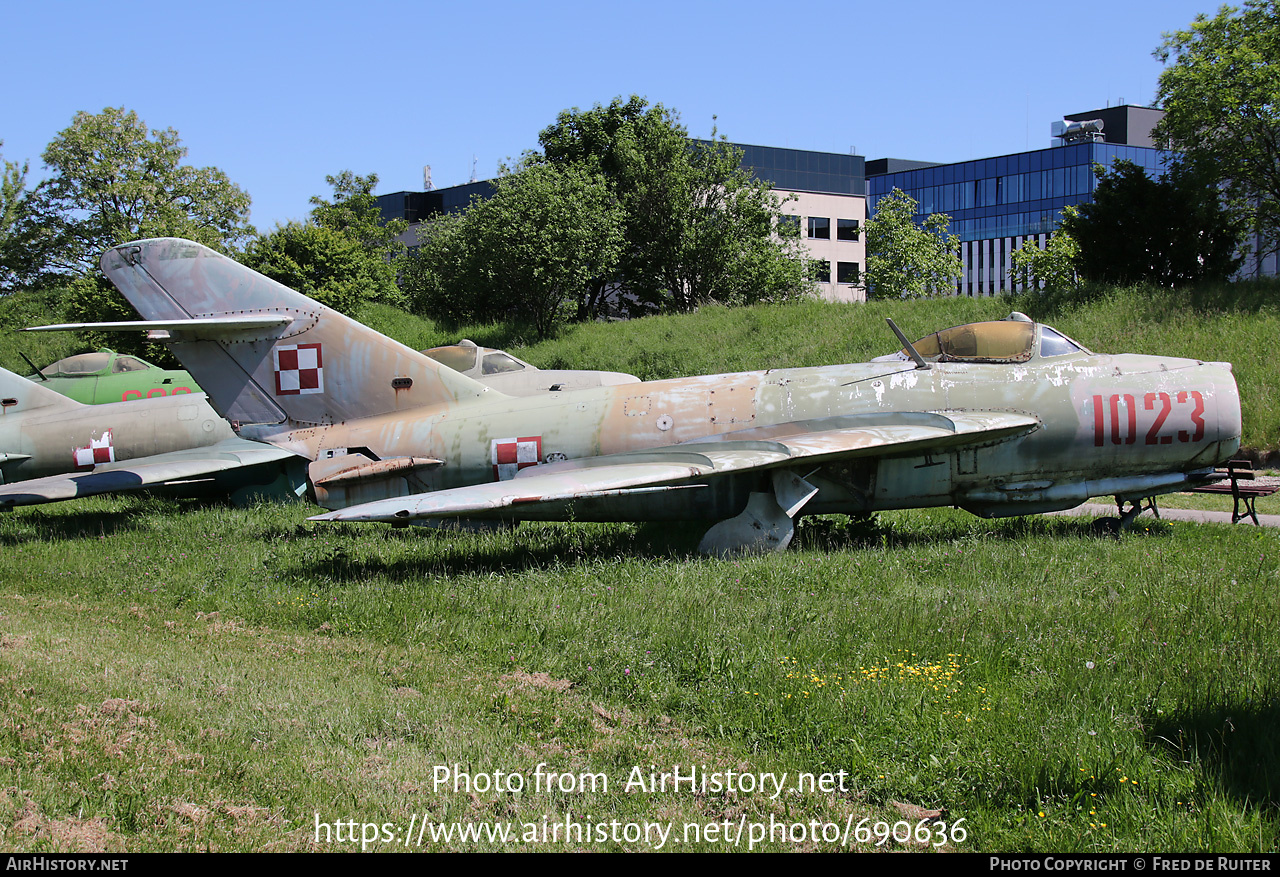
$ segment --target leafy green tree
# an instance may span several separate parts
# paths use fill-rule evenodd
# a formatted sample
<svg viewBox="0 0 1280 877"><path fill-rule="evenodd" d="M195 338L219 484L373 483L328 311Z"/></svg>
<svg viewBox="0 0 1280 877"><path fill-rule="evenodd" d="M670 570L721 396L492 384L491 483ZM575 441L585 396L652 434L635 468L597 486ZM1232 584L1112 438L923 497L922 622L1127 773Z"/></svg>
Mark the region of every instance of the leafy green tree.
<svg viewBox="0 0 1280 877"><path fill-rule="evenodd" d="M98 114L77 112L71 126L59 133L42 154L45 166L53 173L32 194L32 213L49 234L46 272L84 274L96 269L97 260L107 248L134 239L163 236L186 237L227 253L254 232L248 222L250 197L215 167L197 168L181 163L187 152L174 128L149 130L135 112L108 107Z"/></svg>
<svg viewBox="0 0 1280 877"><path fill-rule="evenodd" d="M374 194L378 181L377 174L359 176L350 171L344 171L338 175L325 177L335 192L332 202L312 196L312 221L322 227L332 229L359 243L379 266L370 266L370 272L378 277L377 289L368 296L375 300L398 302L401 298L396 282L408 248L400 239L409 226L403 218L384 222Z"/></svg>
<svg viewBox="0 0 1280 877"><path fill-rule="evenodd" d="M551 336L564 322L589 315L597 294L614 274L623 245L623 214L603 178L580 165L559 166L533 160L516 172L499 179L494 197L474 203L464 214L441 217L426 226L408 281L416 292L420 310L452 321L517 319L531 324L540 338Z"/></svg>
<svg viewBox="0 0 1280 877"><path fill-rule="evenodd" d="M1237 214L1223 206L1217 186L1196 176L1191 168L1178 167L1154 180L1135 164L1121 159L1108 171L1096 166L1098 178L1092 203L1080 204L1078 211L1064 217L1063 227L1079 244L1077 267L1084 280L1121 286L1144 282L1173 287L1227 278L1240 266L1243 223Z"/></svg>
<svg viewBox="0 0 1280 877"><path fill-rule="evenodd" d="M1250 225L1274 244L1280 240L1280 63L1280 8L1275 0L1246 0L1242 8L1223 6L1213 19L1199 14L1188 29L1166 34L1154 55L1167 65L1159 80L1157 102L1167 113L1152 133L1163 146L1180 153L1179 164L1200 178L1220 183L1231 200L1250 219Z"/></svg>
<svg viewBox="0 0 1280 877"><path fill-rule="evenodd" d="M1026 288L1040 289L1058 292L1066 292L1076 289L1079 285L1077 264L1080 252L1079 244L1069 231L1060 225L1049 237L1043 249L1034 241L1027 241L1011 254L1010 279ZM1063 211L1064 217L1071 218L1077 216L1077 208L1068 205Z"/></svg>
<svg viewBox="0 0 1280 877"><path fill-rule="evenodd" d="M914 298L943 294L953 290L962 267L958 252L959 236L947 233L950 217L945 214L930 214L920 226L915 221L917 202L901 190L895 189L877 203L874 215L865 222L867 268L862 278L870 297L885 299Z"/></svg>
<svg viewBox="0 0 1280 877"><path fill-rule="evenodd" d="M736 305L785 300L806 295L809 290L799 236L774 236L773 231L780 213L778 198L763 181L757 180L741 167L741 151L723 140L693 144L690 157L693 185L674 202L676 210L669 223L670 235L653 277L661 282L648 288L650 299L677 311L689 311L706 302Z"/></svg>
<svg viewBox="0 0 1280 877"><path fill-rule="evenodd" d="M417 229L418 245L408 256L403 278L403 284L411 309L415 312L441 322L457 324L473 321L494 322L503 320L506 315L502 304L481 293L482 285L472 276L472 266L480 261L474 253L473 240L468 233L467 212L452 212L435 216L423 222ZM482 202L474 198L472 207Z"/></svg>
<svg viewBox="0 0 1280 877"><path fill-rule="evenodd" d="M386 263L370 257L360 243L339 231L309 222L290 222L278 226L270 233L251 242L240 260L255 270L342 313L356 316L364 302L387 282L385 275ZM395 289L393 275L390 286Z"/></svg>
<svg viewBox="0 0 1280 877"><path fill-rule="evenodd" d="M3 170L0 179L0 289L11 288L27 271L22 237L29 206L29 193L26 188L26 178L29 166L25 162L20 165L15 162L3 161Z"/></svg>
<svg viewBox="0 0 1280 877"><path fill-rule="evenodd" d="M401 305L403 297L397 281L404 264L406 248L398 238L408 227L402 219L383 224L373 191L379 181L375 174L360 176L345 170L339 175L325 177L335 191L331 200L312 196L312 211L308 221L287 223L251 241L241 259L246 265L341 312L355 316L365 301L380 301Z"/></svg>
<svg viewBox="0 0 1280 877"><path fill-rule="evenodd" d="M625 244L615 276L600 282L621 287L638 310L690 310L705 302L738 303L786 298L808 292L797 244L772 235L780 204L766 183L756 179L740 166L740 153L724 141L692 142L676 114L635 96L587 111L568 110L538 136L547 162L562 166L580 164L603 177L623 211Z"/></svg>

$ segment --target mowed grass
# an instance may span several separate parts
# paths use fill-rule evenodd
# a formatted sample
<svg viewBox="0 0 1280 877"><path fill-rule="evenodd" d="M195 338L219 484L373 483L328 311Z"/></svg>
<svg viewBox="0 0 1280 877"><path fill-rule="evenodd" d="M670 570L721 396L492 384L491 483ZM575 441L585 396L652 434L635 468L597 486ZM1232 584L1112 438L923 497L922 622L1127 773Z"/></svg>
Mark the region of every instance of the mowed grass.
<svg viewBox="0 0 1280 877"><path fill-rule="evenodd" d="M694 528L526 524L512 532L482 535L308 524L304 505L234 509L133 498L70 503L0 516L0 698L4 699L0 791L0 840L7 849L354 849L361 843L316 842L315 820L394 825L396 840L376 839L370 849L401 849L411 819L525 826L566 818L671 823L895 823L930 818L965 827L967 838L944 848L976 851L1275 850L1280 789L1275 728L1280 717L1280 608L1275 533L1251 527L1152 524L1119 540L1094 538L1087 520L1044 518L991 522L950 511L888 513L871 523L807 520L800 546L780 555L733 562L694 557ZM711 771L845 773L845 790L762 794L624 789L629 776L695 765ZM438 767L533 777L538 764L570 775L605 774L609 788L497 791L436 786ZM607 839L565 844L453 840L422 843L425 849L649 849L646 843ZM834 849L837 843L773 839L763 849ZM722 840L666 849L726 849ZM933 849L933 844L887 842L890 849Z"/></svg>

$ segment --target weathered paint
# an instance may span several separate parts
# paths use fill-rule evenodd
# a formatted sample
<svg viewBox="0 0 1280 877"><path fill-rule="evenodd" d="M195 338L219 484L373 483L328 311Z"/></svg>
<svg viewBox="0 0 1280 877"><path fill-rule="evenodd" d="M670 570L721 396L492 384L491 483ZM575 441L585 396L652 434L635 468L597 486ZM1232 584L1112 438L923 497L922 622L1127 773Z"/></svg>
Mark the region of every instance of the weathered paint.
<svg viewBox="0 0 1280 877"><path fill-rule="evenodd" d="M253 466L244 479L223 476L219 487L228 491L275 480L279 467L261 467L284 457L280 452L263 453L264 449L237 438L228 423L211 408L203 394L189 394L88 406L0 368L0 396L10 403L0 408L0 507L49 501L153 485L161 481L186 479Z"/></svg>
<svg viewBox="0 0 1280 877"><path fill-rule="evenodd" d="M804 504L803 513L952 505L994 515L1046 510L1094 489L1163 491L1192 482L1239 447L1239 400L1229 365L1160 357L1093 354L1082 349L1041 357L1038 346L1000 362L940 361L923 370L906 361L891 361L684 378L516 398L505 396L194 243L158 239L127 245L105 254L102 267L147 320L175 321L173 349L209 391L216 406L241 424L239 433L289 450L311 460L358 453L357 465L418 458L440 460L439 467L387 468L385 478L362 479L358 491L317 490L317 498L334 508L383 496L397 499L367 513L377 519L456 514L554 519L571 513L578 519L724 518L741 513L753 492L773 492L773 470L786 469L818 489ZM323 392L281 393L275 347L306 344L322 352L323 372L308 379ZM536 438L542 465L521 469L511 481L495 481L494 442ZM246 330L232 321L250 315L287 321L281 327ZM202 320L185 332L181 320Z"/></svg>

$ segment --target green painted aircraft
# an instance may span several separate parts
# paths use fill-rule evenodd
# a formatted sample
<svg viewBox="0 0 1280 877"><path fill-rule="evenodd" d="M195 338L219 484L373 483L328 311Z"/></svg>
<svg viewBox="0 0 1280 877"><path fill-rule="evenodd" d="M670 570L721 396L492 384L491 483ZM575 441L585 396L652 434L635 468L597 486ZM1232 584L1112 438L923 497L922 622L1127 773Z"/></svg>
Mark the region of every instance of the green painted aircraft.
<svg viewBox="0 0 1280 877"><path fill-rule="evenodd" d="M57 361L27 378L41 383L47 388L82 403L92 405L203 392L187 371L163 369L138 357L103 348L94 352L78 354Z"/></svg>

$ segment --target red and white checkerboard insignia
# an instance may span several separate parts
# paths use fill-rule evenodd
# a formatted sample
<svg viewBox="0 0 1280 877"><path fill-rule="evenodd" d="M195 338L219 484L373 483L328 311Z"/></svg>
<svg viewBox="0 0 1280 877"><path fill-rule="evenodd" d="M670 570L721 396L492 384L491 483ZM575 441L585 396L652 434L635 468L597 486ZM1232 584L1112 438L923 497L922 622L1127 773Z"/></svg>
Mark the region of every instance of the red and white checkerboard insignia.
<svg viewBox="0 0 1280 877"><path fill-rule="evenodd" d="M321 343L310 344L276 346L273 351L275 371L276 395L291 395L320 393L324 391Z"/></svg>
<svg viewBox="0 0 1280 877"><path fill-rule="evenodd" d="M100 438L90 440L87 446L74 449L74 465L77 470L91 470L97 465L111 462L115 462L115 457L111 430L107 429Z"/></svg>
<svg viewBox="0 0 1280 877"><path fill-rule="evenodd" d="M493 440L491 452L495 479L501 481L513 479L519 470L531 466L538 465L541 460L541 436L535 437L510 438Z"/></svg>

